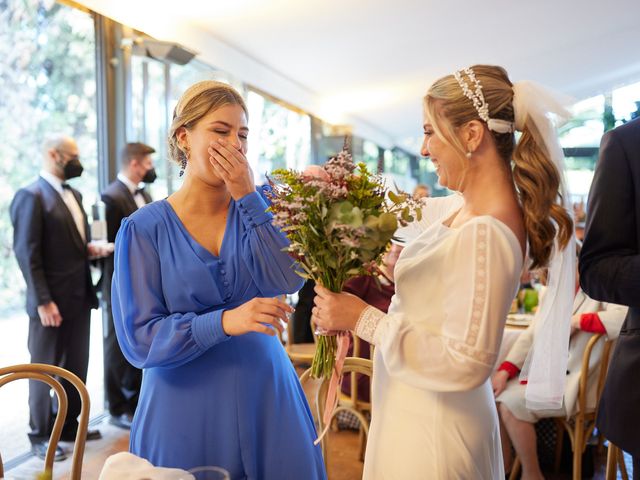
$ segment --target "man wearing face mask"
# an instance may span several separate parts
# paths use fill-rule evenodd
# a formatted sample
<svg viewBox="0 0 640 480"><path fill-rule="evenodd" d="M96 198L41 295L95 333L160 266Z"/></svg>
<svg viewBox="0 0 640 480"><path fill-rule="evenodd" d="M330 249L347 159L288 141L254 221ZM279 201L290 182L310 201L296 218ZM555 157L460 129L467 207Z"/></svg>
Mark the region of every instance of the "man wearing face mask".
<svg viewBox="0 0 640 480"><path fill-rule="evenodd" d="M118 344L114 328L111 307L111 282L113 274L113 254L106 259L102 287L103 315L105 315L104 366L105 390L111 416L110 423L129 430L137 404L142 376L141 371L127 362L122 353ZM156 151L151 147L142 143L128 143L121 151L121 170L115 181L110 184L102 194L102 199L106 207L107 236L109 242L115 242L115 238L123 218L127 217L141 207L152 201L150 195L139 185L152 183L156 178L156 174L151 156Z"/></svg>
<svg viewBox="0 0 640 480"><path fill-rule="evenodd" d="M71 137L55 134L43 143L43 168L38 179L17 192L10 206L10 215L14 230L14 251L27 285L27 311L29 318L28 346L32 362L56 365L75 373L82 381L86 381L89 355L90 310L98 306L94 287L91 280L89 258L102 255L101 248L90 243L90 232L80 193L65 181L80 176L83 170L76 143ZM41 382L29 381L30 439L34 453L43 459L53 424L55 406L50 395L50 387ZM61 440L70 442L75 439L81 405L79 396L75 388L63 381L68 398L68 409ZM101 439L99 430L89 430L86 440ZM63 460L67 453L59 446L56 451L55 460Z"/></svg>

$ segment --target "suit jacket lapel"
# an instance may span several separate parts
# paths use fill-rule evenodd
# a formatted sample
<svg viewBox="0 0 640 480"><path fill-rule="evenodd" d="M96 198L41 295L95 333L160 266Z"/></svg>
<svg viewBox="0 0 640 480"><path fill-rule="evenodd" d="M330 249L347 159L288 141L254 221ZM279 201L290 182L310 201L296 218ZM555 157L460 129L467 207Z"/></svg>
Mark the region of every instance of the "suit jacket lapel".
<svg viewBox="0 0 640 480"><path fill-rule="evenodd" d="M133 196L133 195L127 186L121 181L119 179L117 184L121 192L121 196L123 200L126 204L127 210L130 212L129 215L138 209L137 205Z"/></svg>
<svg viewBox="0 0 640 480"><path fill-rule="evenodd" d="M85 246L72 215L69 209L59 193L45 180L41 177L39 179L42 193L47 203L53 204L58 211L62 212L66 224L69 229L71 235L76 246L82 251L86 251L86 246ZM74 196L78 201L78 196L73 189ZM84 209L81 209L84 216Z"/></svg>
<svg viewBox="0 0 640 480"><path fill-rule="evenodd" d="M83 218L84 225L85 229L85 235L87 244L91 239L89 222L88 221L88 217L83 206L82 205L82 201L80 193L76 190L72 188L71 190L80 208ZM82 239L76 227L76 231L78 234L78 238L82 244Z"/></svg>

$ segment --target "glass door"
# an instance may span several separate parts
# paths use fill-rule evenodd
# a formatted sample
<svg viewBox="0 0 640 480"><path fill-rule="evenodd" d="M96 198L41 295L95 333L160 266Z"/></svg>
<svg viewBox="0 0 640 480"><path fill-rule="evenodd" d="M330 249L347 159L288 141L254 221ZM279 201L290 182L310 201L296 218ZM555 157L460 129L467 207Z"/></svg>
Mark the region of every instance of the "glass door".
<svg viewBox="0 0 640 480"><path fill-rule="evenodd" d="M37 179L43 158L41 146L45 137L55 133L68 134L76 139L85 170L81 177L70 182L82 192L85 210L90 213L90 207L98 197L97 158L96 71L94 19L90 14L52 1L32 0L3 0L0 9L0 93L0 165L0 366L30 362L27 347L28 319L25 309L25 284L12 250L13 232L9 215L9 206L16 191ZM30 448L27 437L28 425L27 381L18 381L0 389L0 448L5 464ZM99 312L94 311L92 317L92 331L88 385L91 394L93 415L102 412L102 330Z"/></svg>

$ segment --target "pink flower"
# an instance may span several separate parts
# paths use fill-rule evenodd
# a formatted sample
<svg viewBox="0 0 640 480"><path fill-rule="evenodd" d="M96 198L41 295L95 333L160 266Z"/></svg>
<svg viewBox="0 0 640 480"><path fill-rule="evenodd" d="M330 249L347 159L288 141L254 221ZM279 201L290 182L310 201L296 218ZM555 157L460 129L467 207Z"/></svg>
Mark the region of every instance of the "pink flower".
<svg viewBox="0 0 640 480"><path fill-rule="evenodd" d="M309 165L302 174L306 180L316 179L322 181L327 182L331 179L325 169L318 165Z"/></svg>

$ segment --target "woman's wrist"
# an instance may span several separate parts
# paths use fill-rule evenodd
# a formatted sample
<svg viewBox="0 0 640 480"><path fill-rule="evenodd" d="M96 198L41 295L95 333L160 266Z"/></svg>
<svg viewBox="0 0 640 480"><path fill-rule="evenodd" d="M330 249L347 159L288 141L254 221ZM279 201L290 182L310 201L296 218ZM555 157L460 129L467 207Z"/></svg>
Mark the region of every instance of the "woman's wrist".
<svg viewBox="0 0 640 480"><path fill-rule="evenodd" d="M354 331L356 335L374 345L374 336L380 322L385 315L385 313L370 305L367 305L361 312L355 324Z"/></svg>

